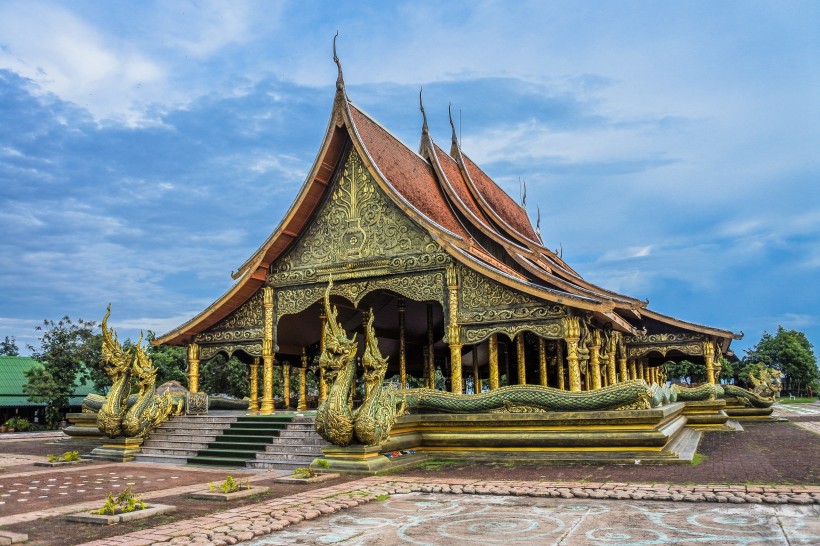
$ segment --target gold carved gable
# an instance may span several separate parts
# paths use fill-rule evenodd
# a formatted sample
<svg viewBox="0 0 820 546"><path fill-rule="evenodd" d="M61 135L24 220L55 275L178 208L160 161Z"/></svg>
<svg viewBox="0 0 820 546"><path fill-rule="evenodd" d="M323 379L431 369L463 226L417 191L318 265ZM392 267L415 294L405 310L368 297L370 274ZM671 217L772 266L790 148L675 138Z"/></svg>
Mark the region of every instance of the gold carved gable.
<svg viewBox="0 0 820 546"><path fill-rule="evenodd" d="M351 150L340 174L333 183L330 195L290 252L275 263L267 282L274 286L318 282L323 282L331 273L335 279L351 278L441 267L450 260L429 234L413 222L379 187L355 150Z"/></svg>
<svg viewBox="0 0 820 546"><path fill-rule="evenodd" d="M459 317L459 323L478 323L556 319L566 314L566 309L562 306L543 301L509 288L466 267L460 267L461 286L460 290L461 306Z"/></svg>
<svg viewBox="0 0 820 546"><path fill-rule="evenodd" d="M206 331L195 336L195 342L200 343L229 342L256 340L263 338L262 325L262 312L263 306L261 289L241 306L227 317Z"/></svg>

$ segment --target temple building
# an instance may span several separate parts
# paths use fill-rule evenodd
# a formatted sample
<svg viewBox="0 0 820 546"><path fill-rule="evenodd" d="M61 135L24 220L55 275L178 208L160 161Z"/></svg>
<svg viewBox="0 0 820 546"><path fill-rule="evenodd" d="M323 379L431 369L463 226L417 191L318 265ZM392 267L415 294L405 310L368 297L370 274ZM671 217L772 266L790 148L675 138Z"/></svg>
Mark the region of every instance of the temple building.
<svg viewBox="0 0 820 546"><path fill-rule="evenodd" d="M663 382L663 363L684 359L703 364L709 383L716 380L720 358L739 335L727 330L691 323L650 310L646 302L602 288L586 280L545 245L523 207L510 198L461 148L454 127L447 151L430 136L423 108L419 151L410 149L348 98L340 66L335 97L325 136L312 169L283 220L256 252L233 274L237 283L200 314L155 341L160 344L187 346L189 359L189 389L197 393L199 364L220 354L237 357L250 366L251 408L265 414L274 411L274 366L296 367L302 375L315 372L326 320L322 304L323 293L332 278L331 298L345 331L362 333L364 319L372 312L380 352L389 358L387 377L394 376L399 389L414 384L464 393L487 391L508 384L539 384L569 391L594 390L631 379ZM322 380L320 398L327 389ZM298 404L305 407L304 392Z"/></svg>

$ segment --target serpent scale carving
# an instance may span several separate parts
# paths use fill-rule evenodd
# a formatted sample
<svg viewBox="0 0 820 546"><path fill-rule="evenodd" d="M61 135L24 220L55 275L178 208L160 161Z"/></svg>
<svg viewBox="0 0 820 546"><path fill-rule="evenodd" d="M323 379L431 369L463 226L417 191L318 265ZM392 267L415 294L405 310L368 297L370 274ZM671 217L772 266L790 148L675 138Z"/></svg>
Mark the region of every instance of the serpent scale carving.
<svg viewBox="0 0 820 546"><path fill-rule="evenodd" d="M135 348L132 369L138 389L137 400L126 412L122 422L122 433L129 437L144 437L172 415L177 415L181 413L183 406L183 401L175 399L168 390L162 395L156 395L156 376L157 370L141 346L142 334Z"/></svg>

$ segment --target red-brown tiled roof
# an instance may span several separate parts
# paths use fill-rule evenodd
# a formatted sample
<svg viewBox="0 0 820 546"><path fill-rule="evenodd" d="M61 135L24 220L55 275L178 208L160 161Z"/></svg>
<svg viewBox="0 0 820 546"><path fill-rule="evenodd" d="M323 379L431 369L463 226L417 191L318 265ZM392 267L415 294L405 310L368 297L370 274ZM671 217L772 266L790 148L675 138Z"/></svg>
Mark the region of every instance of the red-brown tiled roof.
<svg viewBox="0 0 820 546"><path fill-rule="evenodd" d="M416 209L432 221L466 240L469 236L454 215L435 178L431 165L352 104L350 104L350 111L357 131L363 143L375 164L392 186Z"/></svg>
<svg viewBox="0 0 820 546"><path fill-rule="evenodd" d="M443 172L453 190L468 209L480 220L486 224L489 223L486 217L475 200L472 194L468 188L459 168L457 163L437 145L434 144L434 149L438 160Z"/></svg>
<svg viewBox="0 0 820 546"><path fill-rule="evenodd" d="M516 203L485 173L462 152L462 156L469 175L480 194L497 215L509 226L522 235L534 242L539 240L535 233L524 209Z"/></svg>

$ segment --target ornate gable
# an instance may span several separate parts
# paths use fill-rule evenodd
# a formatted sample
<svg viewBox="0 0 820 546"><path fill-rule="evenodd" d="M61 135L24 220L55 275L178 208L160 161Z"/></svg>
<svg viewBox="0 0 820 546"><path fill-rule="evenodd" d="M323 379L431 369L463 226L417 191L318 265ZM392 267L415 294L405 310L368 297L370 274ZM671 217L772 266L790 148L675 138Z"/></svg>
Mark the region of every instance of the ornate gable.
<svg viewBox="0 0 820 546"><path fill-rule="evenodd" d="M407 271L443 267L450 259L428 233L413 222L379 187L355 150L351 150L342 169L333 182L335 186L315 217L288 253L272 265L267 283L276 287L325 282L329 275L340 280L400 273Z"/></svg>

